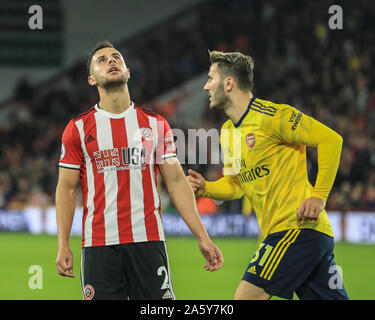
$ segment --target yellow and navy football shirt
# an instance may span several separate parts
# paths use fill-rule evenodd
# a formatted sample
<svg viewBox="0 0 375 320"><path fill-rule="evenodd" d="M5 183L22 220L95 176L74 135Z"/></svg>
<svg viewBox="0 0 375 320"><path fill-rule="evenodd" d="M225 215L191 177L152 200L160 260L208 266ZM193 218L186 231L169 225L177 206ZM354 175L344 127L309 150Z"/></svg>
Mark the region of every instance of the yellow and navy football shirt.
<svg viewBox="0 0 375 320"><path fill-rule="evenodd" d="M240 199L243 195L247 196L257 217L263 238L271 233L298 228L305 228L314 229L333 237L332 229L325 209L321 212L317 221L309 220L298 222L297 215L298 209L304 200L312 196L320 198L326 201L333 184L339 164L342 144L342 138L334 131L291 106L284 104L277 104L257 98L252 98L246 112L236 124L229 120L223 124L220 137L224 163L224 177L214 182L207 182L205 196L220 200ZM309 182L308 178L306 156L306 146L318 147L318 174L314 188Z"/></svg>

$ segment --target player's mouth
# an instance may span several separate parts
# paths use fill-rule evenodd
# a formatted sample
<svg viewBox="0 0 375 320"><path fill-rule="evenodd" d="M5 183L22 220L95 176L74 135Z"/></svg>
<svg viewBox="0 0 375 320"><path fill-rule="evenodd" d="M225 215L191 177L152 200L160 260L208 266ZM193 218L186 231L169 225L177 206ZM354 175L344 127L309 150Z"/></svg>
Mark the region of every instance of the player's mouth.
<svg viewBox="0 0 375 320"><path fill-rule="evenodd" d="M121 72L120 71L119 69L115 67L111 67L108 72L109 73Z"/></svg>

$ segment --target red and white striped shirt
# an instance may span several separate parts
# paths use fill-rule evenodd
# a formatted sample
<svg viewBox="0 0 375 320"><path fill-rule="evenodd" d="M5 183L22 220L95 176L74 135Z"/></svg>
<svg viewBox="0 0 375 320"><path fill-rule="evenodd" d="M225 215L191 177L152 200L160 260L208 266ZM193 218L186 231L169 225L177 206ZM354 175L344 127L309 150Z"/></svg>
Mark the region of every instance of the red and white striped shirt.
<svg viewBox="0 0 375 320"><path fill-rule="evenodd" d="M96 105L85 113L70 121L65 129L62 139L62 150L59 165L61 167L80 170L80 179L84 204L82 231L82 247L113 245L117 244L150 241L164 241L165 239L160 210L160 199L157 191L156 180L158 165L163 159L176 156L172 130L166 120L157 114L142 109L132 103L123 114L112 114L101 109Z"/></svg>

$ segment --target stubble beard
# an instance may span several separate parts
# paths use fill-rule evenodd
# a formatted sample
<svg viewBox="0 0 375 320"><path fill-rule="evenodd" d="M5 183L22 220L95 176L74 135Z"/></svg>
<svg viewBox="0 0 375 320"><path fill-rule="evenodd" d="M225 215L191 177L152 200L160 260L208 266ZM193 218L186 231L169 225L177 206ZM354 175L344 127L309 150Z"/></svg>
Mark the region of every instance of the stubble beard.
<svg viewBox="0 0 375 320"><path fill-rule="evenodd" d="M126 85L128 81L128 78L125 76L127 75L123 75L119 78L115 79L104 79L98 83L98 86L102 88L107 91L115 91L122 90Z"/></svg>
<svg viewBox="0 0 375 320"><path fill-rule="evenodd" d="M224 111L232 105L232 100L225 94L223 85L220 85L216 91L213 95L214 100L214 104L211 103L210 105L210 109L224 110L222 111Z"/></svg>

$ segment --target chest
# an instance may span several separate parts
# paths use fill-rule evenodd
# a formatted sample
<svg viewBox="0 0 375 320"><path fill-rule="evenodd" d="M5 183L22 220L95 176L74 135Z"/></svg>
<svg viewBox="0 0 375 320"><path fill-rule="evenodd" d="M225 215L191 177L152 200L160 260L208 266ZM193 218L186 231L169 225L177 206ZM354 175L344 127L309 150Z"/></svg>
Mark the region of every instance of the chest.
<svg viewBox="0 0 375 320"><path fill-rule="evenodd" d="M275 147L277 147L271 137L263 130L259 126L253 125L248 125L241 127L228 130L227 137L223 136L222 139L222 145L225 145L226 150L223 150L224 156L226 160L231 162L236 171L241 170L245 170L254 166L260 165L272 154Z"/></svg>
<svg viewBox="0 0 375 320"><path fill-rule="evenodd" d="M110 167L125 168L129 166L138 167L143 167L148 163L153 162L153 155L156 144L156 131L150 123L139 123L131 118L126 118L114 119L106 117L98 117L94 120L85 124L84 136L81 139L83 154L86 160L90 160L95 165L98 170Z"/></svg>

